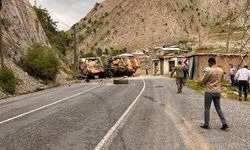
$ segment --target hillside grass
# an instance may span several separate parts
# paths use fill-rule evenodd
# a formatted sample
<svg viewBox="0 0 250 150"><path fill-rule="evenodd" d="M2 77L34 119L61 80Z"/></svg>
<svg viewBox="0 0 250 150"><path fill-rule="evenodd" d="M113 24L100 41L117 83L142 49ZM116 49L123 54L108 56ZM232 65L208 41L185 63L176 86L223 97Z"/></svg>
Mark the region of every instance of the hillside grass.
<svg viewBox="0 0 250 150"><path fill-rule="evenodd" d="M212 34L208 37L214 40L222 41L226 41L228 36L228 33L214 33L216 34ZM228 40L233 41L240 41L243 35L243 33L241 32L236 32L232 33L229 37L230 39Z"/></svg>
<svg viewBox="0 0 250 150"><path fill-rule="evenodd" d="M226 52L226 48L224 47L215 48L209 47L206 47L196 50L193 51L192 54L203 53L214 53L223 54L221 53L225 54ZM228 52L231 53L238 53L240 50L237 48L230 48Z"/></svg>
<svg viewBox="0 0 250 150"><path fill-rule="evenodd" d="M221 94L223 98L226 98L232 100L238 100L238 94L237 87L231 86L229 82L230 81L224 80L222 82L222 92ZM204 87L200 81L196 80L188 80L186 84L186 86L199 92L200 93L204 94L205 93L204 88ZM248 96L248 101L250 101L250 99Z"/></svg>

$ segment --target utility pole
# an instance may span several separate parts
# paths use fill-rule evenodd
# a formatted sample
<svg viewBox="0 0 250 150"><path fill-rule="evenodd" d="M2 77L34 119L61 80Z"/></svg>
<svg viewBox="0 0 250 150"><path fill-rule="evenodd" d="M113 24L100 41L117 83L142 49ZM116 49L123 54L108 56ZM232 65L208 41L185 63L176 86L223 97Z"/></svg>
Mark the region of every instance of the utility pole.
<svg viewBox="0 0 250 150"><path fill-rule="evenodd" d="M201 47L201 33L199 31L199 50Z"/></svg>
<svg viewBox="0 0 250 150"><path fill-rule="evenodd" d="M229 46L230 36L232 33L231 25L232 23L232 16L233 16L232 12L229 12L228 14L229 16L228 29L227 41L226 46L226 53L230 52L229 51Z"/></svg>
<svg viewBox="0 0 250 150"><path fill-rule="evenodd" d="M5 68L4 67L4 56L3 49L2 34L2 19L1 15L2 9L2 0L0 0L0 53L1 65L1 69Z"/></svg>
<svg viewBox="0 0 250 150"><path fill-rule="evenodd" d="M34 0L34 5L36 8L37 5L36 0Z"/></svg>
<svg viewBox="0 0 250 150"><path fill-rule="evenodd" d="M230 25L230 21L228 24L228 33L227 38L226 49L226 53L230 52L229 51L229 47L230 33L231 32L230 29L231 31Z"/></svg>
<svg viewBox="0 0 250 150"><path fill-rule="evenodd" d="M199 50L201 47L201 34L198 26L197 28L198 38Z"/></svg>
<svg viewBox="0 0 250 150"><path fill-rule="evenodd" d="M78 69L78 67L77 69L78 63L77 53L77 49L76 36L76 25L74 25L73 28L74 32L73 30L74 34L74 68L76 72Z"/></svg>

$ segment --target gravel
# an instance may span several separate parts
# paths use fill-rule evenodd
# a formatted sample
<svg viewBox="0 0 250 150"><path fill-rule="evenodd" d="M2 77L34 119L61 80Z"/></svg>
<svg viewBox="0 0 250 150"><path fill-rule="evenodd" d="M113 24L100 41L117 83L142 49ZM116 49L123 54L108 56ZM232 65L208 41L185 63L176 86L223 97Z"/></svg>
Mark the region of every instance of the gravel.
<svg viewBox="0 0 250 150"><path fill-rule="evenodd" d="M167 85L167 87L170 91L171 97L176 97L173 102L172 100L172 107L177 110L180 114L190 122L194 128L196 130L207 139L214 149L218 150L225 149L229 150L240 149L245 150L250 148L250 125L249 127L250 113L249 109L250 107L250 102L242 102L225 99L221 100L222 111L223 111L228 122L230 127L228 131L220 131L221 123L213 105L213 103L211 107L210 118L210 124L213 129L207 130L201 129L199 126L203 123L204 101L204 95L200 94L194 90L186 88L185 87L182 94L176 96L176 88L175 81L168 78L162 79Z"/></svg>

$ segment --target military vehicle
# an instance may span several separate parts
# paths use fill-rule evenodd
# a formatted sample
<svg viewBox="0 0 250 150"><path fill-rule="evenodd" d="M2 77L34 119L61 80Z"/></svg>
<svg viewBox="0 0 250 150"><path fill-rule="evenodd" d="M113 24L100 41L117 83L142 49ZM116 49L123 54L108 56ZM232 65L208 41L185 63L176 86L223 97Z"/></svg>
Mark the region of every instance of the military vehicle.
<svg viewBox="0 0 250 150"><path fill-rule="evenodd" d="M92 79L96 77L97 76L100 78L111 77L116 76L114 77L128 76L132 76L140 66L140 64L139 60L132 55L130 54L126 54L121 55L113 57L104 56L98 57L94 57L82 58L80 61L80 68L81 74L85 76L90 79Z"/></svg>
<svg viewBox="0 0 250 150"><path fill-rule="evenodd" d="M123 76L132 76L140 66L140 63L138 59L136 58L131 54L124 54L117 56L113 57L113 60L111 66L113 75L118 77Z"/></svg>
<svg viewBox="0 0 250 150"><path fill-rule="evenodd" d="M96 77L102 78L105 77L113 77L113 75L111 71L110 65L110 61L108 57L89 57L87 58L83 58L80 60L80 64L79 66L81 74L90 79L92 79Z"/></svg>

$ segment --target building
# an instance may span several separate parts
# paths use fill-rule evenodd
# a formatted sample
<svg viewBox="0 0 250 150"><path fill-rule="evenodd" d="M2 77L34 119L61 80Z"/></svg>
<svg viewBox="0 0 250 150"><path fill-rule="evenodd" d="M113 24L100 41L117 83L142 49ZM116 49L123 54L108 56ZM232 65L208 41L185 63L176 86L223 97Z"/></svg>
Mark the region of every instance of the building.
<svg viewBox="0 0 250 150"><path fill-rule="evenodd" d="M229 75L230 65L228 64L233 64L236 70L244 66L239 66L239 65L241 61L242 60L241 55L237 54L194 54L192 55L187 56L189 64L189 75L191 79L196 79L200 78L200 76L204 68L208 66L208 62L207 62L209 58L214 57L216 60L218 65L224 70L225 74L225 78L229 79L230 73ZM249 56L246 56L245 61L244 59L243 65L247 64L250 65L250 60Z"/></svg>
<svg viewBox="0 0 250 150"><path fill-rule="evenodd" d="M177 65L178 61L185 62L188 66L190 79L199 79L201 74L204 69L204 68L208 66L208 62L207 62L210 57L214 57L217 61L217 65L221 66L225 73L225 78L229 78L229 74L230 66L229 64L233 64L235 68L236 69L237 69L242 59L240 54L192 54L190 55L169 55L163 56L159 58L153 59L153 71L154 75L170 75L176 65ZM250 67L250 58L247 56L244 61L242 65L248 64ZM239 68L242 67L241 65Z"/></svg>

